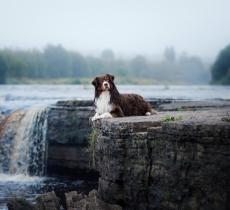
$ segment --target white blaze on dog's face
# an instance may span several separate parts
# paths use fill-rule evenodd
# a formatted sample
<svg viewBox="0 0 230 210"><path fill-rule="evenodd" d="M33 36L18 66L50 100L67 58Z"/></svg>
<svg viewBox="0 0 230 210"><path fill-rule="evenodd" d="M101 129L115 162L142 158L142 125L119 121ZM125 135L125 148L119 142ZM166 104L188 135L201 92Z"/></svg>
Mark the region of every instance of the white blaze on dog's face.
<svg viewBox="0 0 230 210"><path fill-rule="evenodd" d="M113 85L114 76L109 74L104 75L99 77L96 77L92 82L92 83L95 87L96 92L100 94L101 92L105 91L109 91L113 88L114 84Z"/></svg>
<svg viewBox="0 0 230 210"><path fill-rule="evenodd" d="M110 90L110 86L109 81L105 80L104 80L102 84L102 90L108 90L106 91Z"/></svg>

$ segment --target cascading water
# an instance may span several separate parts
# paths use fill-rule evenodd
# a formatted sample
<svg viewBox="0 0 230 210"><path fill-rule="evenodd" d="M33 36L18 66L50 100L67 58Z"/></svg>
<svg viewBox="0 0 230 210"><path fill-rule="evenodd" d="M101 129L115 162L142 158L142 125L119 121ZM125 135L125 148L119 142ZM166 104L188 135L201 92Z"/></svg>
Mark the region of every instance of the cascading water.
<svg viewBox="0 0 230 210"><path fill-rule="evenodd" d="M45 174L46 150L47 145L46 144L47 117L47 108L39 108L35 107L25 111L17 111L7 118L5 120L0 128L0 172L8 174L12 174L35 175L40 176Z"/></svg>

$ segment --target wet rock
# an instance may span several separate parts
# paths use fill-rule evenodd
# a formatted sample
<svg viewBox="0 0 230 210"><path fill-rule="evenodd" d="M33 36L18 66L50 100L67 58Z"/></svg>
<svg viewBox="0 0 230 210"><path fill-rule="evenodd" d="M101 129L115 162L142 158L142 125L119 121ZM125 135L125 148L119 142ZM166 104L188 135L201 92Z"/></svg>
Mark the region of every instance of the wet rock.
<svg viewBox="0 0 230 210"><path fill-rule="evenodd" d="M224 108L230 107L230 101L228 100L221 100L215 99L217 100L211 100L195 101L177 100L160 100L154 103L158 104L157 105L157 109L161 111L177 111L200 110L211 109ZM152 103L153 105L153 100Z"/></svg>
<svg viewBox="0 0 230 210"><path fill-rule="evenodd" d="M103 201L98 198L98 194L96 190L92 190L87 197L82 194L78 194L78 193L74 191L75 192L66 193L66 198L67 210L122 210L122 207L118 205L115 205L107 203Z"/></svg>
<svg viewBox="0 0 230 210"><path fill-rule="evenodd" d="M13 147L15 137L17 136L19 126L22 120L25 115L26 111L24 110L20 110L13 112L13 113L6 117L4 119L0 124L0 168L1 172L7 173L9 170L9 165L12 147Z"/></svg>
<svg viewBox="0 0 230 210"><path fill-rule="evenodd" d="M0 111L0 125L1 123L5 118L7 116L3 115Z"/></svg>
<svg viewBox="0 0 230 210"><path fill-rule="evenodd" d="M38 210L60 210L61 205L60 204L59 199L53 191L51 192L49 192L45 194L41 195L36 198L36 206Z"/></svg>
<svg viewBox="0 0 230 210"><path fill-rule="evenodd" d="M7 202L7 204L8 210L39 210L35 207L37 206L35 206L23 198L13 198L11 199Z"/></svg>

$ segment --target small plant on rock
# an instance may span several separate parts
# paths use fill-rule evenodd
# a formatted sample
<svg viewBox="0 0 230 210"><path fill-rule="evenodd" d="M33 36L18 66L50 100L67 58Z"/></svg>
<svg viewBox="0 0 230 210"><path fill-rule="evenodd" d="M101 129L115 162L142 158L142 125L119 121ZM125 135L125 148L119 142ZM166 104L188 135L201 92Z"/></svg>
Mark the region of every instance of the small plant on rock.
<svg viewBox="0 0 230 210"><path fill-rule="evenodd" d="M89 151L92 156L91 161L92 159L92 167L95 168L95 149L97 137L97 131L96 129L92 129L91 133L89 135Z"/></svg>
<svg viewBox="0 0 230 210"><path fill-rule="evenodd" d="M161 119L163 123L164 122L168 122L182 120L182 116L173 116L167 115L165 116Z"/></svg>

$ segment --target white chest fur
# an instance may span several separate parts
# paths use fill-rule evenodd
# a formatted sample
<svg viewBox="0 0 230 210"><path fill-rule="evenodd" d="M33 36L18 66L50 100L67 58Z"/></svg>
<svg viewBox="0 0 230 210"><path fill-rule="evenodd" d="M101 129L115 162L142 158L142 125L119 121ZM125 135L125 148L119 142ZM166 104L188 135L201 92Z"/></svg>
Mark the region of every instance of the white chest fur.
<svg viewBox="0 0 230 210"><path fill-rule="evenodd" d="M98 98L95 99L96 111L96 113L101 114L108 112L110 112L112 109L112 107L110 103L110 92L108 91L103 91Z"/></svg>

